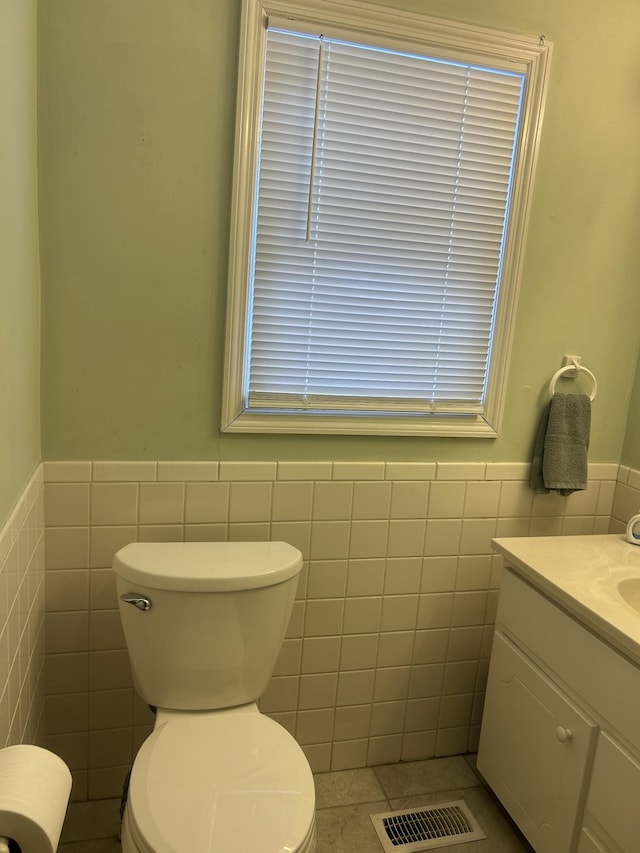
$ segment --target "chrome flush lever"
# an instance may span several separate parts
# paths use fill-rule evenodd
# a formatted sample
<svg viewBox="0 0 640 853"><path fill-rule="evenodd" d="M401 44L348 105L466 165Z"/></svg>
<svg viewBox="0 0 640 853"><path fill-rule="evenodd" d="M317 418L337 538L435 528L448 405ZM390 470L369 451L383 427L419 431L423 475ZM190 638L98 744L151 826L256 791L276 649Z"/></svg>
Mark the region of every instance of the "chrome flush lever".
<svg viewBox="0 0 640 853"><path fill-rule="evenodd" d="M123 602L131 604L143 611L147 611L151 609L152 603L150 599L137 593L128 593L120 596L120 598Z"/></svg>

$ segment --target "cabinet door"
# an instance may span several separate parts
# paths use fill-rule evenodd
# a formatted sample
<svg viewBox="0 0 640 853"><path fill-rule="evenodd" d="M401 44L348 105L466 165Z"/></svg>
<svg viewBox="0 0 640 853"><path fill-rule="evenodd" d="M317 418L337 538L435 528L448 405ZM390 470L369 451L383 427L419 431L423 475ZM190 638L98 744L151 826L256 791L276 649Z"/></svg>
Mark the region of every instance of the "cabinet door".
<svg viewBox="0 0 640 853"><path fill-rule="evenodd" d="M596 839L590 831L583 828L579 837L578 847L576 853L611 853L598 839Z"/></svg>
<svg viewBox="0 0 640 853"><path fill-rule="evenodd" d="M586 785L585 775L593 754L597 727L518 649L501 632L496 632L490 667L478 755L478 768L520 828L538 853L570 853L575 847Z"/></svg>
<svg viewBox="0 0 640 853"><path fill-rule="evenodd" d="M637 853L640 849L640 764L609 735L601 733L598 739L588 795L584 824L604 837L609 837L625 853Z"/></svg>

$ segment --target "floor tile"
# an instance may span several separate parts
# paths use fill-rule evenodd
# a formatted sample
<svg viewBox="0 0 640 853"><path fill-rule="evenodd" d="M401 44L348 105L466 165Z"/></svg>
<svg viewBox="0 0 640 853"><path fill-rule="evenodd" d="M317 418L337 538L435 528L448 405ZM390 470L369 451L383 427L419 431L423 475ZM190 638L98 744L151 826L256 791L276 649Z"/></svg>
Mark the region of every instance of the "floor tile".
<svg viewBox="0 0 640 853"><path fill-rule="evenodd" d="M91 839L102 839L116 836L119 832L120 818L120 798L116 799L69 803L62 832L61 841L65 843Z"/></svg>
<svg viewBox="0 0 640 853"><path fill-rule="evenodd" d="M373 814L464 799L488 837L484 840L440 848L444 853L534 853L511 822L492 793L483 786L473 769L474 762L460 756L454 757L316 774L316 853L382 853L382 848L369 816ZM114 835L113 826L116 801L103 801L77 805L71 812L65 825L65 843L60 844L58 853L121 853L121 847ZM107 837L97 840L71 840L87 833L94 834L103 828Z"/></svg>
<svg viewBox="0 0 640 853"><path fill-rule="evenodd" d="M387 800L375 803L358 804L321 809L316 814L316 853L377 853L381 848L377 835L369 816L370 814L388 811Z"/></svg>
<svg viewBox="0 0 640 853"><path fill-rule="evenodd" d="M117 839L99 839L101 840L81 841L58 845L58 853L122 853L121 845Z"/></svg>
<svg viewBox="0 0 640 853"><path fill-rule="evenodd" d="M330 807L384 800L385 796L372 768L365 768L316 774L314 778L316 795L316 808L320 809Z"/></svg>
<svg viewBox="0 0 640 853"><path fill-rule="evenodd" d="M376 776L388 798L405 797L423 793L438 792L459 788L471 787L480 785L480 781L462 756L378 766L374 768Z"/></svg>

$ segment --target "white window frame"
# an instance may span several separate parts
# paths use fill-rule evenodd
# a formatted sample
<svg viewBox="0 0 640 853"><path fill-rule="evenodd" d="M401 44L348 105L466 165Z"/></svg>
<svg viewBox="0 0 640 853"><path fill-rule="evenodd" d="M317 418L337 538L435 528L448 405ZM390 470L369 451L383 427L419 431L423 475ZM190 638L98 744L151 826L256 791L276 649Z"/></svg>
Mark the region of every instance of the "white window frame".
<svg viewBox="0 0 640 853"><path fill-rule="evenodd" d="M552 45L542 36L519 35L439 19L351 0L243 0L237 103L234 171L233 175L226 336L221 426L222 432L449 436L497 438L504 408L506 381L524 253L524 247L549 73ZM492 342L485 410L480 414L340 413L253 411L245 406L246 344L250 319L250 281L253 250L256 191L255 186L259 157L262 81L267 23L270 16L307 22L315 26L342 28L367 38L370 44L405 48L434 57L505 67L505 63L526 75L523 98L520 138L516 155L507 234L502 264L501 289Z"/></svg>

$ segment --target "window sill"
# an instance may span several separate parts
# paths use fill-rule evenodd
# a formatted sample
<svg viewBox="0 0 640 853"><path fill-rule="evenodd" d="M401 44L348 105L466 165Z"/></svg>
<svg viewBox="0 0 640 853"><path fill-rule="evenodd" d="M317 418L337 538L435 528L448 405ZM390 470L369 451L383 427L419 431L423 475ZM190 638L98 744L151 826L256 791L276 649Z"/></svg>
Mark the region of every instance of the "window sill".
<svg viewBox="0 0 640 853"><path fill-rule="evenodd" d="M442 414L416 415L340 415L332 414L259 412L242 410L228 417L224 416L221 431L225 433L319 434L453 437L498 438L499 432L483 415L446 415Z"/></svg>

